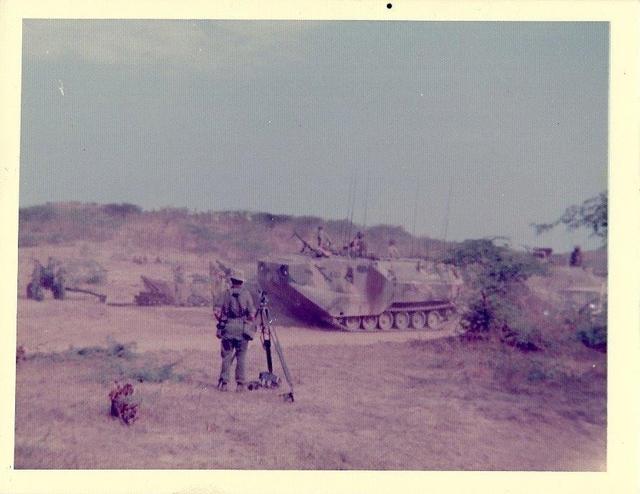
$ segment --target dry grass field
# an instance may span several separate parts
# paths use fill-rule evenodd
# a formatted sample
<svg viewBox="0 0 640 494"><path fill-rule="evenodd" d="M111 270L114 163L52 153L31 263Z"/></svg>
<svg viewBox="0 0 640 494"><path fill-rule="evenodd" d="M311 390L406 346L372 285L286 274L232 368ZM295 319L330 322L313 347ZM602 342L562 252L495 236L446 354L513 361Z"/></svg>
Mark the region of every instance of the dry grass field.
<svg viewBox="0 0 640 494"><path fill-rule="evenodd" d="M90 259L105 267L107 280L92 289L107 294L108 302L129 303L141 288L140 275L171 279L171 263L181 261L187 274L206 272L209 255L169 245L152 251L161 261L137 264L131 258L146 251L140 247L124 248L117 236L113 239L40 244L19 249L18 312L17 342L26 352L17 363L15 445L16 469L126 469L149 468L224 469L530 470L599 471L606 470L606 354L585 348L569 330L552 319L540 322L547 343L543 352L526 353L498 343L466 341L458 337L455 324L433 332L346 333L301 325L274 306L277 327L294 380L295 403L284 403L275 390L221 393L215 389L220 364L219 347L210 308L111 306L85 294L70 293L65 301L54 301L49 292L42 303L24 297L33 258ZM129 427L109 416L109 393L115 380L132 383L139 406L138 420ZM251 379L266 368L264 353L257 340L250 345L248 368ZM239 255L235 263L250 272L255 264ZM537 282L535 293L543 292L546 284Z"/></svg>

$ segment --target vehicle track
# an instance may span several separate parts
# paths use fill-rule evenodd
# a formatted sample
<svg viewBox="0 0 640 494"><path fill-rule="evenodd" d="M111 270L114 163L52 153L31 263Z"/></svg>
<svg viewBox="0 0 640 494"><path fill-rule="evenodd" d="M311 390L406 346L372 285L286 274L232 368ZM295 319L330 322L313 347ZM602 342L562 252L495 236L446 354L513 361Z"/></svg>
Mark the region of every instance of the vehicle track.
<svg viewBox="0 0 640 494"><path fill-rule="evenodd" d="M369 331L362 330L352 331L331 330L304 326L278 326L277 321L273 322L283 346L287 347L317 345L325 346L340 345L357 345L364 346L382 342L402 342L412 340L433 340L454 337L460 334L459 320L446 321L438 330L427 329L419 330L393 330L383 331L379 330Z"/></svg>

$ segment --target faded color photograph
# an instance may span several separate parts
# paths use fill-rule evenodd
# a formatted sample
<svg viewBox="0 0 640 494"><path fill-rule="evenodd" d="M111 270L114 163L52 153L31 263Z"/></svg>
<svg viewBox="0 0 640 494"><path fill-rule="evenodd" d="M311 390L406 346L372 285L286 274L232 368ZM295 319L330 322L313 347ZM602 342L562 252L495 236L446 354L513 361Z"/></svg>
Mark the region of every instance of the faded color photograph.
<svg viewBox="0 0 640 494"><path fill-rule="evenodd" d="M31 19L23 22L15 433L15 469L161 469L607 471L607 295L609 24L605 22L484 22L65 20Z"/></svg>

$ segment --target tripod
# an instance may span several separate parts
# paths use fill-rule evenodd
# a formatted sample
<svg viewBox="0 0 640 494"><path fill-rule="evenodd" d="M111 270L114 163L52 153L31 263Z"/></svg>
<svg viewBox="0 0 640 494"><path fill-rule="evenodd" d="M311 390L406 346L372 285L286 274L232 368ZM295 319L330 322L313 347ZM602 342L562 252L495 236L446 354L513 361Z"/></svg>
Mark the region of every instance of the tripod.
<svg viewBox="0 0 640 494"><path fill-rule="evenodd" d="M292 380L285 360L283 351L278 338L275 328L271 326L272 321L270 317L268 305L267 295L265 291L260 291L260 304L256 315L261 333L261 341L266 353L268 372L261 372L259 378L261 386L267 388L279 388L280 380L273 372L273 365L271 349L272 341L277 354L289 388L289 392L282 395L285 401L294 401Z"/></svg>

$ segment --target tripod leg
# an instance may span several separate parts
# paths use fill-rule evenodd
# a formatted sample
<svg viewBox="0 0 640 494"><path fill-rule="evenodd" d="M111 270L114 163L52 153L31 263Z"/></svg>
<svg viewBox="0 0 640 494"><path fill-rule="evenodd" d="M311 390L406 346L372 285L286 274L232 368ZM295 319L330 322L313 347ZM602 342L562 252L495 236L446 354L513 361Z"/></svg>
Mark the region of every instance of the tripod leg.
<svg viewBox="0 0 640 494"><path fill-rule="evenodd" d="M268 370L268 371L271 375L273 372L272 356L271 351L271 341L269 340L265 340L264 343L264 347L266 354Z"/></svg>
<svg viewBox="0 0 640 494"><path fill-rule="evenodd" d="M272 336L275 347L277 353L289 387L289 393L284 397L290 401L294 401L293 394L293 386L291 377L284 356L279 340L276 333L272 327Z"/></svg>

